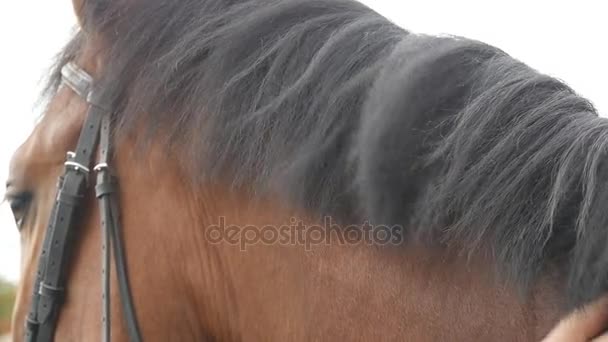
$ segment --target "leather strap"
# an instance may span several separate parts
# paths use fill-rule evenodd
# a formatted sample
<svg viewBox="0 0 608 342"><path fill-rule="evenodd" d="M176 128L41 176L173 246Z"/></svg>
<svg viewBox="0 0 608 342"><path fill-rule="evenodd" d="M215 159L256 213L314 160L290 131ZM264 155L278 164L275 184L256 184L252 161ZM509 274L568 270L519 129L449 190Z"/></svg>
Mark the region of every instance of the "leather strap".
<svg viewBox="0 0 608 342"><path fill-rule="evenodd" d="M110 111L104 107L108 102L98 93L92 90L92 77L74 63L69 63L62 69L63 83L80 96L86 99L90 106L79 137L75 152L68 152L64 174L59 178L57 195L45 236L34 283L30 310L26 319L25 340L32 342L53 341L57 323L64 296L71 249L76 232L75 231L87 191L91 164L99 139L100 159L93 171L97 172L96 196L99 200L102 234L102 341L111 340L110 297L110 269L113 249L119 289L127 328L131 341L142 341L130 289L125 255L121 237L116 180L111 174L109 164L111 152L110 125Z"/></svg>
<svg viewBox="0 0 608 342"><path fill-rule="evenodd" d="M103 263L102 279L104 302L102 313L102 330L103 342L108 341L111 334L110 321L110 291L109 284L110 257L109 244L113 247L113 252L121 301L126 325L131 341L138 342L142 340L131 295L125 256L120 227L119 208L117 194L117 179L112 176L108 158L111 153L110 120L109 116L104 118L101 129L100 148L100 159L95 169L97 176L96 195L99 200L103 240L102 264Z"/></svg>
<svg viewBox="0 0 608 342"><path fill-rule="evenodd" d="M120 227L119 209L117 201L111 201L111 214L113 225L112 224L111 236L117 275L120 295L125 321L130 338L131 341L136 342L142 341L142 339L138 324L137 317L130 290L130 286L128 276L127 265L122 238L122 233Z"/></svg>
<svg viewBox="0 0 608 342"><path fill-rule="evenodd" d="M68 153L64 174L60 179L58 191L40 258L39 266L35 283L30 312L26 326L26 341L52 341L61 305L63 301L68 266L75 227L87 188L88 168L92 161L92 153L96 146L103 113L100 109L92 106L89 110L82 129L75 153Z"/></svg>
<svg viewBox="0 0 608 342"><path fill-rule="evenodd" d="M99 201L102 235L102 333L102 342L109 342L111 339L111 290L110 277L111 269L110 232L112 221L109 216L111 195L115 192L115 187L111 186L110 180L109 167L107 163L109 150L109 118L107 115L102 122L100 144L100 162L95 168L97 175L96 196Z"/></svg>

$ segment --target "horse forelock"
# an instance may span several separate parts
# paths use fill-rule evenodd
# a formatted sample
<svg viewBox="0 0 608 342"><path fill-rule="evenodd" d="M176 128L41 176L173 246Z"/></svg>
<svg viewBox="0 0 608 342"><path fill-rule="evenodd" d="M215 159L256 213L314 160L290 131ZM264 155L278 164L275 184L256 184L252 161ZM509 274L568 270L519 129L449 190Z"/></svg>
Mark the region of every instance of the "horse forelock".
<svg viewBox="0 0 608 342"><path fill-rule="evenodd" d="M104 36L102 85L113 91L117 135L126 134L143 125L145 133L138 136L142 146L163 138L167 146L181 146L184 166L195 182L203 183L219 175L230 178L236 186L252 183L255 193L277 193L310 212L338 217L341 221L367 220L407 226L412 236L430 237L431 243L458 245L471 254L483 247L493 253L501 272L525 288L548 268L557 268L568 280L567 293L572 305L580 305L606 291L608 256L603 247L608 239L604 226L607 219L601 206L608 192L602 178L604 150L608 140L608 123L597 116L591 105L559 81L536 72L493 47L465 39L418 36L406 32L364 6L353 1L157 1L108 3L85 10L87 27L97 30ZM63 51L49 82L51 93L59 83L61 66L75 57L87 38L81 31Z"/></svg>

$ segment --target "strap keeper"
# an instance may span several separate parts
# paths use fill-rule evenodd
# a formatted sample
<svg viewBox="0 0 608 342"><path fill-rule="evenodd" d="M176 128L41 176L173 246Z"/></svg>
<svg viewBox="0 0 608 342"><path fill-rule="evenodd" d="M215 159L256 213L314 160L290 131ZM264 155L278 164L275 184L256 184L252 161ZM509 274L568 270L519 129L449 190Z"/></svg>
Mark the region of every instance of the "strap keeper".
<svg viewBox="0 0 608 342"><path fill-rule="evenodd" d="M25 327L26 331L36 333L40 324L37 320L32 319L29 314L26 317L25 323Z"/></svg>
<svg viewBox="0 0 608 342"><path fill-rule="evenodd" d="M60 299L62 298L64 293L64 289L62 288L52 286L41 282L40 284L39 291L39 295L52 299Z"/></svg>
<svg viewBox="0 0 608 342"><path fill-rule="evenodd" d="M57 201L63 203L67 204L73 207L79 206L82 200L83 200L83 196L75 195L70 194L64 191L59 191L58 195L57 196Z"/></svg>
<svg viewBox="0 0 608 342"><path fill-rule="evenodd" d="M98 183L95 187L95 191L97 199L98 198L114 193L117 191L117 187L115 182L109 181L105 181L100 183Z"/></svg>

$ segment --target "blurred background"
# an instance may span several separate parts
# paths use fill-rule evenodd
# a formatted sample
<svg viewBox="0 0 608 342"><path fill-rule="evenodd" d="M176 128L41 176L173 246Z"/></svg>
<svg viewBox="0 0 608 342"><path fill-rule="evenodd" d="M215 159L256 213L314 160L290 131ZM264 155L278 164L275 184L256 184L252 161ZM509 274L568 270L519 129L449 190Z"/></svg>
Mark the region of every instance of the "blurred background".
<svg viewBox="0 0 608 342"><path fill-rule="evenodd" d="M29 134L41 112L40 106L36 105L42 79L54 56L70 36L76 21L72 14L71 0L54 1L35 0L33 1L0 1L0 41L2 45L0 56L0 190L0 198L4 198L4 185L8 172L8 163L13 152ZM3 335L8 333L11 312L14 299L14 288L19 276L19 237L10 211L7 204L3 202L0 206L0 342L4 342Z"/></svg>
<svg viewBox="0 0 608 342"><path fill-rule="evenodd" d="M479 40L498 47L542 72L562 79L582 95L592 101L603 116L608 116L608 96L605 85L608 80L608 45L606 39L608 23L605 19L605 3L598 1L551 1L547 0L527 1L431 1L364 0L363 2L403 27L416 32L434 34L451 34ZM32 129L42 109L36 103L44 75L54 56L72 34L75 23L70 1L35 0L31 1L0 1L0 41L4 49L0 56L0 183L0 197L4 196L4 187L11 155ZM0 206L0 336L8 331L9 316L14 298L14 285L19 279L19 238L8 206L3 202Z"/></svg>

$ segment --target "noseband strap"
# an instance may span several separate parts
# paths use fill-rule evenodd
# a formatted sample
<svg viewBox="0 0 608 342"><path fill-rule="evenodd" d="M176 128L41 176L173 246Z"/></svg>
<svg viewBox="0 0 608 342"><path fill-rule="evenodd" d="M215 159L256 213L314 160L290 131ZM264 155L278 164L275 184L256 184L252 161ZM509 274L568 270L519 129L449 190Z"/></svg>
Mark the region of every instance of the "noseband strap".
<svg viewBox="0 0 608 342"><path fill-rule="evenodd" d="M88 101L89 107L75 151L68 152L63 175L59 178L57 195L51 214L43 244L34 285L30 310L26 319L25 341L34 342L53 341L57 323L65 295L68 268L75 239L78 235L77 224L80 219L90 179L90 169L97 146L99 143L100 155L99 163L92 169L97 173L96 196L99 201L102 232L102 341L109 341L111 337L110 322L110 284L111 246L113 251L120 295L127 328L131 341L142 341L130 290L124 250L121 237L116 177L112 176L109 166L111 153L110 124L110 111L106 109L108 104L93 91L92 77L74 63L68 63L62 70L63 84Z"/></svg>

